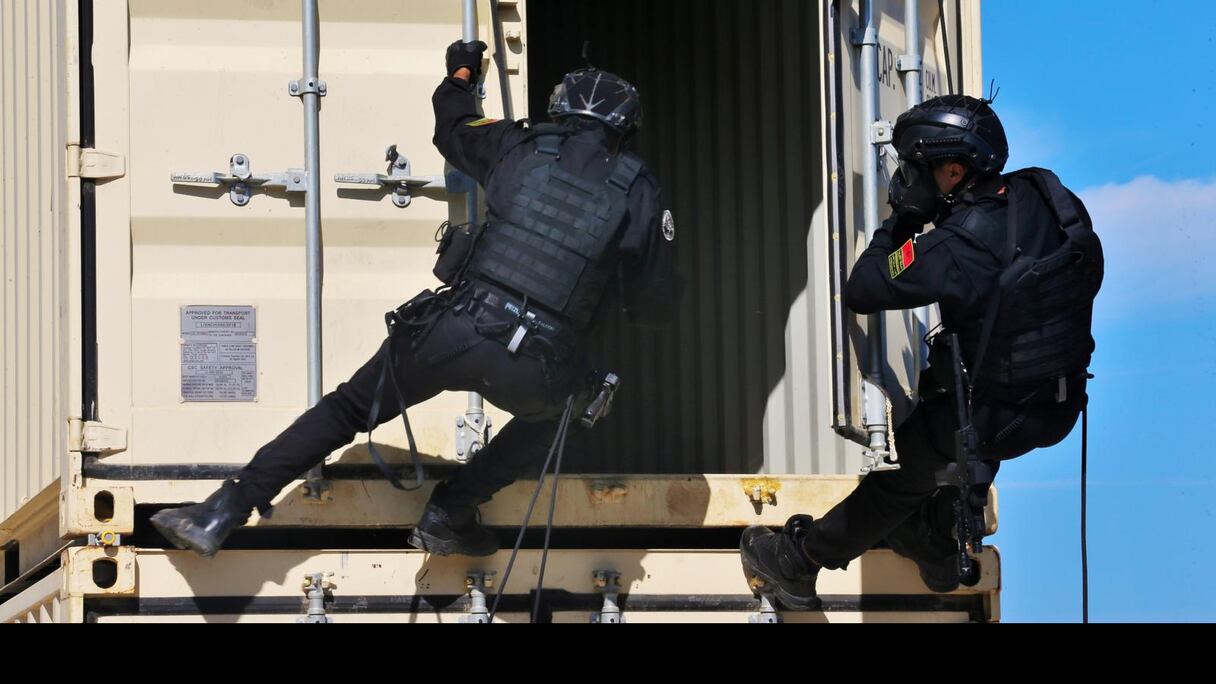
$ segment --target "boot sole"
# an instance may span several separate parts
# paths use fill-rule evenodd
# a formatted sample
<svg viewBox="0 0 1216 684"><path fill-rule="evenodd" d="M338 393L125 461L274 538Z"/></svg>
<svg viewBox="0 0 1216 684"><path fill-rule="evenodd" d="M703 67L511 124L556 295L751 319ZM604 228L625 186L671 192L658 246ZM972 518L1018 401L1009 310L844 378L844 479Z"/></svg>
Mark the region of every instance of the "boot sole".
<svg viewBox="0 0 1216 684"><path fill-rule="evenodd" d="M443 556L460 555L474 557L486 557L497 553L499 547L469 550L456 541L437 537L415 527L408 537L408 543L420 550L436 555Z"/></svg>
<svg viewBox="0 0 1216 684"><path fill-rule="evenodd" d="M936 593L943 594L949 594L959 590L961 583L959 579L952 582L943 582L935 581L928 576L923 569L918 568L920 578L927 588Z"/></svg>
<svg viewBox="0 0 1216 684"><path fill-rule="evenodd" d="M926 566L933 570L940 570L940 566L930 565L919 560L912 546L901 541L888 538L886 541L887 547L901 557L911 561L917 565L919 576L927 588L936 593L949 594L958 590L961 583L961 578L956 578L946 582L933 580L931 572L926 572Z"/></svg>
<svg viewBox="0 0 1216 684"><path fill-rule="evenodd" d="M765 595L775 598L785 608L796 611L808 611L821 609L822 601L817 595L807 596L801 596L793 594L783 589L777 579L764 571L751 562L746 553L741 549L741 558L744 574L753 593L758 596Z"/></svg>
<svg viewBox="0 0 1216 684"><path fill-rule="evenodd" d="M154 514L150 520L154 527L171 543L179 549L192 551L205 558L213 558L220 548L213 541L200 541L200 538L206 540L207 536L203 530L187 519L166 520L168 512Z"/></svg>

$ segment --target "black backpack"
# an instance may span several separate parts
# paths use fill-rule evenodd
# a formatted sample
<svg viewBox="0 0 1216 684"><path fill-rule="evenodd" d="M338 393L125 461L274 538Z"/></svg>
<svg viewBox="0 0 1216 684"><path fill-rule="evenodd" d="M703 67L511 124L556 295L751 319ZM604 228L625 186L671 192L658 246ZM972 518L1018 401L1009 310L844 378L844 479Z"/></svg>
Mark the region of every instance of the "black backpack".
<svg viewBox="0 0 1216 684"><path fill-rule="evenodd" d="M1103 280L1103 258L1101 244L1083 204L1065 188L1053 172L1038 168L1029 168L1006 175L1009 209L1004 265L985 317L972 373L972 385L994 397L1010 400L1024 400L1053 382L1062 387L1070 381L1085 375L1094 346L1091 330L1093 303ZM1049 208L1066 240L1047 256L1031 257L1020 254L1017 245L1020 197L1015 196L1011 178L1028 179Z"/></svg>

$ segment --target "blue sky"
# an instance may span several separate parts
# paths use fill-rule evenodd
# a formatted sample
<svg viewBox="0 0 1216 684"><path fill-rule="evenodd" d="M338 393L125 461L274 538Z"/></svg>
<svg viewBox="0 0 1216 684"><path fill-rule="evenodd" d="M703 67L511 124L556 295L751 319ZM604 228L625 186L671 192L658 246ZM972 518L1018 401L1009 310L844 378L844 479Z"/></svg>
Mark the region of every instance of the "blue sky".
<svg viewBox="0 0 1216 684"><path fill-rule="evenodd" d="M994 106L1008 128L1012 153L1009 167L1050 167L1085 200L1104 243L1108 272L1095 311L1096 352L1091 370L1097 376L1090 388L1089 507L1090 616L1093 621L1216 621L1216 600L1205 572L1215 560L1216 452L1208 448L1216 421L1216 403L1208 392L1216 378L1216 172L1216 4L1205 0L1132 2L984 0L983 13L985 75L1002 88ZM1004 466L1000 474L1000 531L992 540L1002 551L1004 579L1002 610L1005 622L1080 620L1079 503L1080 426L1056 448L1036 451Z"/></svg>

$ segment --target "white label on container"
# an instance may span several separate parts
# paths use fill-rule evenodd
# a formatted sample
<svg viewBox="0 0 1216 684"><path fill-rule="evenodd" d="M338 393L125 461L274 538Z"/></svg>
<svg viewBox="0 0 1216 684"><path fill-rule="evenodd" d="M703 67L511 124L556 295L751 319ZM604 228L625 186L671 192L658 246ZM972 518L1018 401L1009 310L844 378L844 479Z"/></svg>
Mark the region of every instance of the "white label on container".
<svg viewBox="0 0 1216 684"><path fill-rule="evenodd" d="M184 402L250 402L257 400L256 312L253 306L185 306L181 310L181 395Z"/></svg>

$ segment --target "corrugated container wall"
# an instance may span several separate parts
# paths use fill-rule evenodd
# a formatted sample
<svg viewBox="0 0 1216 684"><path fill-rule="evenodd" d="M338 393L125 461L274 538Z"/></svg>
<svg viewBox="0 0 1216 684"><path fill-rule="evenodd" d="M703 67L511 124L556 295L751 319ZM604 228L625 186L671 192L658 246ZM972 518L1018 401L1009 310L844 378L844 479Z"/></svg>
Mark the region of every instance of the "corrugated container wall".
<svg viewBox="0 0 1216 684"><path fill-rule="evenodd" d="M614 317L598 352L604 364L625 378L617 405L601 431L574 442L573 468L586 472L853 474L861 466L861 448L837 435L833 425L861 425L857 349L865 350L865 321L841 309L845 338L833 344L834 274L846 272L863 247L861 157L873 151L861 113L859 48L849 38L859 23L859 2L688 0L603 2L559 0L528 0L529 105L533 118L544 118L549 91L565 71L582 66L584 44L591 64L631 79L641 91L644 115L636 146L658 175L676 222L680 269L686 286L677 326L661 332L638 331ZM975 91L979 77L978 2L919 3L926 98L946 92L949 69L954 87ZM875 1L878 36L879 118L892 121L906 108L906 96L896 57L906 52L902 0ZM913 352L925 331L908 312L886 315L887 385L897 420L906 414L922 360ZM944 41L950 42L951 68L946 68Z"/></svg>
<svg viewBox="0 0 1216 684"><path fill-rule="evenodd" d="M807 276L825 230L811 231L816 212L823 204L820 31L821 4L790 0L711 0L631 1L613 3L529 0L530 105L533 117L543 117L549 91L565 71L581 66L582 43L589 41L589 62L634 81L643 96L644 118L637 148L656 173L676 222L680 269L686 284L677 326L663 331L640 331L614 318L597 353L625 379L612 415L574 458L575 467L586 472L845 473L846 444L831 432L828 331L826 278Z"/></svg>
<svg viewBox="0 0 1216 684"><path fill-rule="evenodd" d="M65 155L68 138L69 109L75 101L69 94L69 59L75 42L67 36L71 9L64 0L5 0L0 5L0 95L3 109L0 119L0 228L3 278L0 287L0 460L0 521L7 518L55 481L60 471L60 458L66 448L69 389L69 282L68 267L70 217Z"/></svg>

